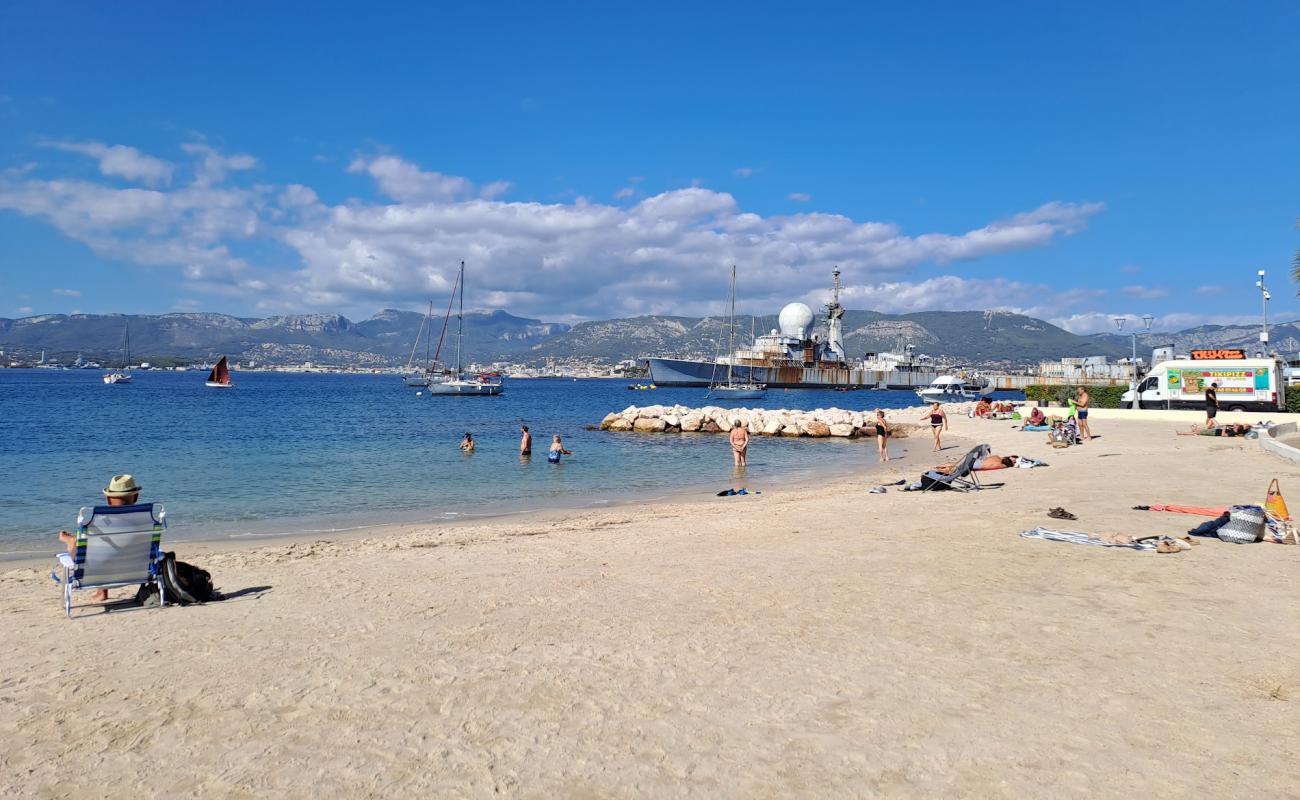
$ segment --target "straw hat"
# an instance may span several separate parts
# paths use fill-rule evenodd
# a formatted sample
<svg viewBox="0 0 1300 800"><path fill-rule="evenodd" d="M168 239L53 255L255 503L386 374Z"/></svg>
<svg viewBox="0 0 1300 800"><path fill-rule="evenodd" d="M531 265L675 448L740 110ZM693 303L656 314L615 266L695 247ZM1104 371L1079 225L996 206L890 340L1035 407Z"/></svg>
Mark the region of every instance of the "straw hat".
<svg viewBox="0 0 1300 800"><path fill-rule="evenodd" d="M136 482L133 476L128 474L113 476L107 487L103 491L104 497L115 498L120 498L132 496L140 493L141 488Z"/></svg>

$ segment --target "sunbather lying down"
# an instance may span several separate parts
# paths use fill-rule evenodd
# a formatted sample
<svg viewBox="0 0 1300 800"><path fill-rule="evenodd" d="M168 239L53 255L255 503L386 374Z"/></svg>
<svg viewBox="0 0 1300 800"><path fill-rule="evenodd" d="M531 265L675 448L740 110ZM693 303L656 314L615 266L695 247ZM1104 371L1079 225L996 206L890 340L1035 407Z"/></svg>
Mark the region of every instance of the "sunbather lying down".
<svg viewBox="0 0 1300 800"><path fill-rule="evenodd" d="M1198 424L1192 426L1189 431L1177 431L1178 435L1224 436L1232 437L1237 436L1243 436L1252 429L1250 425L1242 424L1228 424L1211 427L1203 426Z"/></svg>
<svg viewBox="0 0 1300 800"><path fill-rule="evenodd" d="M1002 456L991 454L974 465L974 471L988 471L1004 469L1016 466L1020 460L1018 455ZM949 474L956 468L958 461L937 466L935 470L943 474Z"/></svg>

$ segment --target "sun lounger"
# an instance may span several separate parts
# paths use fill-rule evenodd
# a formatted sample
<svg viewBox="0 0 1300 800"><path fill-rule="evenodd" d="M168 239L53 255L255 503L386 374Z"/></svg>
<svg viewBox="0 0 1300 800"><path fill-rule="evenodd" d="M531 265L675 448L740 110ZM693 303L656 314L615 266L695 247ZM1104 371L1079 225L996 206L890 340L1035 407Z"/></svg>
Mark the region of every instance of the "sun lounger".
<svg viewBox="0 0 1300 800"><path fill-rule="evenodd" d="M990 454L990 445L982 444L969 451L954 467L949 473L945 474L935 470L931 470L924 474L921 479L922 491L928 491L944 488L962 491L978 490L982 488L974 469L975 465Z"/></svg>
<svg viewBox="0 0 1300 800"><path fill-rule="evenodd" d="M66 615L71 618L71 599L73 590L100 589L151 583L157 585L161 605L165 605L165 589L158 570L161 560L161 535L166 526L165 511L161 505L145 503L127 506L106 506L84 507L80 510L76 532L75 555L64 552L57 556L62 575L52 571L51 577L63 588Z"/></svg>

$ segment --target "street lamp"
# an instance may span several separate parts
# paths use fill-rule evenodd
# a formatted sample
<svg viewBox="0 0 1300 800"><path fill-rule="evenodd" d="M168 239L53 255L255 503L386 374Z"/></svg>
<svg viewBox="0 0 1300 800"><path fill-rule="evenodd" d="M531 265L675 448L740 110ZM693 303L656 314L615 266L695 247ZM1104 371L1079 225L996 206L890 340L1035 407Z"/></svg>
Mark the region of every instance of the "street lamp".
<svg viewBox="0 0 1300 800"><path fill-rule="evenodd" d="M1263 321L1260 336L1261 348L1264 352L1260 355L1266 354L1268 349L1268 336L1267 305L1271 297L1264 282L1265 270L1261 269L1258 272L1258 279L1255 286L1261 290L1262 300Z"/></svg>
<svg viewBox="0 0 1300 800"><path fill-rule="evenodd" d="M1137 332L1135 326L1131 334L1132 340L1131 374L1132 409L1140 409L1140 403L1138 389L1136 354L1136 340ZM1147 314L1142 317L1145 332L1149 332L1154 320L1153 315ZM1122 333L1126 317L1114 317L1113 319L1119 332Z"/></svg>

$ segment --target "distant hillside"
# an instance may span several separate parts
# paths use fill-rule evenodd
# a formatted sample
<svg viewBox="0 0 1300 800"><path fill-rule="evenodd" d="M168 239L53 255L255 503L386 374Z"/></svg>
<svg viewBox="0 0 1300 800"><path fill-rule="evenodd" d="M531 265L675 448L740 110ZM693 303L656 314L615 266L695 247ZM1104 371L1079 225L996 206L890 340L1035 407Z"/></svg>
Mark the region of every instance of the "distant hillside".
<svg viewBox="0 0 1300 800"><path fill-rule="evenodd" d="M1253 353L1259 348L1260 324L1226 326L1205 325L1175 332L1156 332L1138 335L1139 357L1143 356L1155 346L1172 345L1178 353L1187 353L1194 349L1217 349L1230 348L1243 349ZM1290 321L1269 326L1270 347L1293 357L1300 349L1300 322ZM1131 337L1127 335L1102 334L1090 338L1120 344L1131 349Z"/></svg>
<svg viewBox="0 0 1300 800"><path fill-rule="evenodd" d="M425 317L421 314L387 309L360 323L335 314L294 315L255 319L211 313L182 313L159 315L44 315L18 319L0 318L0 350L31 358L46 350L47 358L68 361L80 353L85 359L111 362L120 357L124 329L129 328L133 360L163 359L202 360L213 354L226 354L237 360L254 359L265 364L313 362L340 364L405 364ZM465 360L494 360L524 350L538 341L568 331L569 325L515 317L503 311L466 313L465 320ZM444 348L444 355L454 347L454 318ZM432 326L435 346L443 319L435 316ZM417 356L422 359L425 348L423 337Z"/></svg>
<svg viewBox="0 0 1300 800"><path fill-rule="evenodd" d="M123 329L129 321L134 359L200 361L217 354L269 364L315 363L381 366L405 364L424 318L420 313L386 310L358 323L336 314L293 315L256 319L209 313L183 313L159 315L50 315L0 320L0 350L33 360L45 349L48 358L70 362L79 353L86 359L110 362L119 357ZM1007 313L933 311L898 315L849 310L844 315L845 344L851 358L870 352L897 351L907 344L939 360L995 367L1027 366L1067 356L1102 355L1114 358L1129 355L1131 339L1111 334L1078 336L1039 319ZM517 317L502 311L466 314L466 361L506 361L539 365L548 359L614 362L656 355L711 357L718 352L723 320L717 317L649 316L585 322L573 326ZM1153 345L1172 343L1181 353L1197 347L1256 347L1259 328L1252 326L1203 326L1185 331L1140 335L1139 354L1146 356ZM1272 345L1290 353L1300 348L1300 323L1287 323L1272 327ZM775 316L737 318L737 344L748 342L751 326L761 334L776 326ZM443 358L453 351L454 341L449 330ZM435 345L443 320L433 319ZM421 361L426 347L422 339L416 358Z"/></svg>
<svg viewBox="0 0 1300 800"><path fill-rule="evenodd" d="M845 345L850 357L859 357L868 352L897 351L910 342L919 352L950 361L991 365L1029 365L1066 356L1103 355L1114 357L1127 353L1127 344L1076 335L1043 321L1026 316L1002 313L988 316L983 312L923 312L901 315L848 310L844 318ZM645 316L625 319L579 323L566 333L535 344L529 352L530 356L599 358L611 361L657 355L710 358L718 351L724 320L714 317ZM737 316L737 343L750 341L751 316ZM754 318L754 328L762 334L775 326L774 316Z"/></svg>

